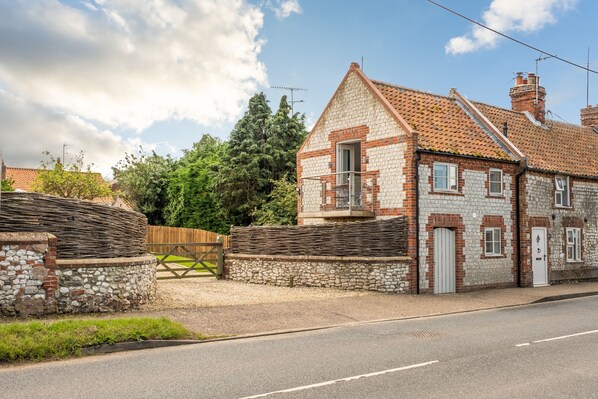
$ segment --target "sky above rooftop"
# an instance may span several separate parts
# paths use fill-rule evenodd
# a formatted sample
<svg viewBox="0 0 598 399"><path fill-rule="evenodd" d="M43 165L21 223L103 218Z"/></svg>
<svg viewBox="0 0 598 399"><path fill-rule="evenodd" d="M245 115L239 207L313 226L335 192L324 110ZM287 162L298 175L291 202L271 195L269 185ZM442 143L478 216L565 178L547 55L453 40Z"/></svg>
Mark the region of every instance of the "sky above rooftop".
<svg viewBox="0 0 598 399"><path fill-rule="evenodd" d="M17 167L38 167L45 149L60 157L65 149L67 162L83 150L96 171L109 175L111 166L139 147L178 157L206 132L226 140L236 121L242 116L249 96L264 90L274 110L285 91L270 86L296 87L307 90L294 91L295 111L305 113L309 127L317 120L353 60L360 63L369 78L444 95L453 87L470 99L510 108L508 93L517 72L538 72L546 89L549 117L578 124L580 108L586 105L586 72L552 58L536 62L541 54L486 31L423 0L354 1L335 0L0 0L0 144L6 164ZM588 49L595 41L595 17L598 13L598 2L591 0L437 0L441 4L553 54L585 66ZM589 104L598 103L598 78L590 76ZM590 50L590 64L598 70L598 47Z"/></svg>

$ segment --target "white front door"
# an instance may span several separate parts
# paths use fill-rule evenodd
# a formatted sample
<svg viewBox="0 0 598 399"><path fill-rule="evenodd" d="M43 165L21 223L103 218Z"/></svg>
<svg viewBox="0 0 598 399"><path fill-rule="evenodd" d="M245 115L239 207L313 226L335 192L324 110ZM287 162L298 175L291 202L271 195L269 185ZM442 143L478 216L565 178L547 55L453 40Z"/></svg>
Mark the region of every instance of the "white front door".
<svg viewBox="0 0 598 399"><path fill-rule="evenodd" d="M532 228L532 261L533 283L534 286L543 286L548 285L547 254L546 237L547 235L546 228Z"/></svg>
<svg viewBox="0 0 598 399"><path fill-rule="evenodd" d="M454 293L456 276L455 269L455 231L445 228L434 228L434 293Z"/></svg>

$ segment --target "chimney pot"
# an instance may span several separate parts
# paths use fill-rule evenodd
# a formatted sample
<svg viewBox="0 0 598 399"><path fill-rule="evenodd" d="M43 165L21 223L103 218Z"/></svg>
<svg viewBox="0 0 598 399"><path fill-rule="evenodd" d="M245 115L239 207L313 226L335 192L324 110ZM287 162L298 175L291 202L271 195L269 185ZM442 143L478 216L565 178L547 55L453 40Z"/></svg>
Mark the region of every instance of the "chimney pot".
<svg viewBox="0 0 598 399"><path fill-rule="evenodd" d="M595 108L589 105L586 107L581 109L580 115L581 119L581 126L598 126L598 104Z"/></svg>
<svg viewBox="0 0 598 399"><path fill-rule="evenodd" d="M523 79L522 72L517 72L516 81L516 85L518 86L523 84Z"/></svg>
<svg viewBox="0 0 598 399"><path fill-rule="evenodd" d="M545 105L546 91L544 87L539 86L539 77L534 74L536 73L528 73L525 79L524 77L517 75L517 85L512 87L509 92L511 98L512 110L519 112L523 112L526 111L531 113L538 122L545 123ZM519 79L521 79L521 84L519 84Z"/></svg>

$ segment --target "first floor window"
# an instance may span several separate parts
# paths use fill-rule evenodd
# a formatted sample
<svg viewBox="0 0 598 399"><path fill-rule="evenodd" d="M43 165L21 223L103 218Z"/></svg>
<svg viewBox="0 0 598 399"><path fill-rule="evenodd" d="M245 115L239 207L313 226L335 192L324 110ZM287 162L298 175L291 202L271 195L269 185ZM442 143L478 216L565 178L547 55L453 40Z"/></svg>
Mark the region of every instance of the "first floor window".
<svg viewBox="0 0 598 399"><path fill-rule="evenodd" d="M570 197L569 193L570 193L569 181L568 177L560 176L555 176L555 205L561 207L570 207L570 200L569 202Z"/></svg>
<svg viewBox="0 0 598 399"><path fill-rule="evenodd" d="M502 170L498 169L490 169L489 174L489 194L496 196L501 196L503 189L503 179Z"/></svg>
<svg viewBox="0 0 598 399"><path fill-rule="evenodd" d="M498 256L502 255L501 250L501 228L485 228L485 256Z"/></svg>
<svg viewBox="0 0 598 399"><path fill-rule="evenodd" d="M581 228L566 228L567 242L567 261L581 261Z"/></svg>
<svg viewBox="0 0 598 399"><path fill-rule="evenodd" d="M457 165L452 164L438 163L434 163L434 191L458 191L458 170Z"/></svg>

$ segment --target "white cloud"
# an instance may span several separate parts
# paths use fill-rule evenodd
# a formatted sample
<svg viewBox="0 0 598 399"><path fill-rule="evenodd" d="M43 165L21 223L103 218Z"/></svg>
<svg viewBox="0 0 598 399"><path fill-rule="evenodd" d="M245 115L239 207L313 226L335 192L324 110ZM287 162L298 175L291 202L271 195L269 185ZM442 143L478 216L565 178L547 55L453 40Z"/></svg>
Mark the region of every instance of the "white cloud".
<svg viewBox="0 0 598 399"><path fill-rule="evenodd" d="M282 19L286 18L293 14L293 13L300 14L302 13L302 9L298 1L299 0L277 0L273 2L268 2L269 6L274 12L278 19Z"/></svg>
<svg viewBox="0 0 598 399"><path fill-rule="evenodd" d="M263 43L259 36L263 21L263 13L258 7L249 5L243 0L86 0L77 7L55 0L0 1L0 87L30 102L57 109L114 128L129 128L140 131L157 121L176 119L188 119L204 125L235 121L249 98L262 85L268 84L265 66L257 59ZM298 12L293 7L294 1L286 1L281 6L282 13Z"/></svg>
<svg viewBox="0 0 598 399"><path fill-rule="evenodd" d="M123 158L125 152L131 153L136 151L137 146L142 143L139 139L127 141L122 139L109 130L102 130L85 121L78 116L49 109L27 101L0 89L0 144L6 164L15 167L39 167L41 161L47 159L41 153L48 150L55 156L62 156L62 144L69 144L66 150L71 157L76 156L81 150L85 152L85 164L94 163L94 170L101 173L105 176L111 174L110 167ZM67 157L67 162L72 158Z"/></svg>
<svg viewBox="0 0 598 399"><path fill-rule="evenodd" d="M513 32L531 33L540 30L547 25L557 23L557 13L569 10L576 6L577 0L493 0L488 10L483 13L481 21L486 26L506 34ZM500 38L497 34L474 24L472 31L464 35L452 38L445 47L446 54L459 54L471 52L483 49L490 49L495 48Z"/></svg>

